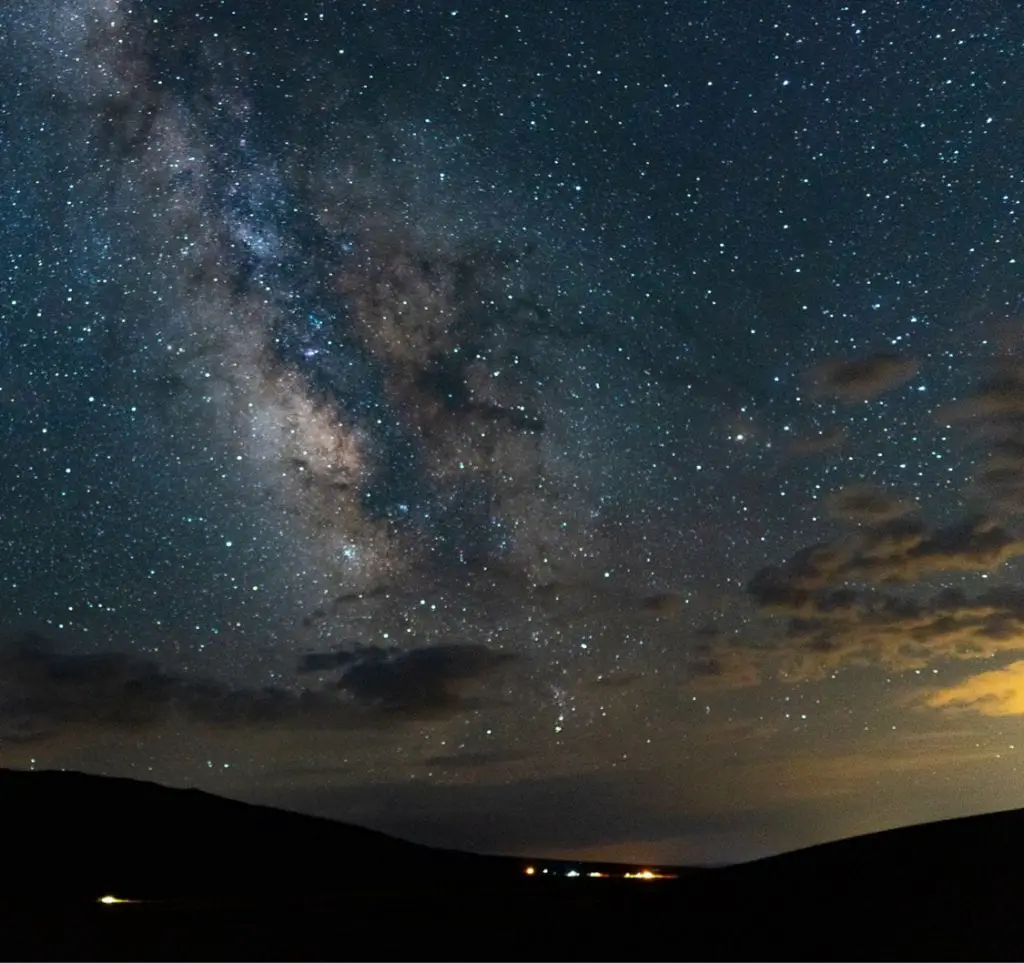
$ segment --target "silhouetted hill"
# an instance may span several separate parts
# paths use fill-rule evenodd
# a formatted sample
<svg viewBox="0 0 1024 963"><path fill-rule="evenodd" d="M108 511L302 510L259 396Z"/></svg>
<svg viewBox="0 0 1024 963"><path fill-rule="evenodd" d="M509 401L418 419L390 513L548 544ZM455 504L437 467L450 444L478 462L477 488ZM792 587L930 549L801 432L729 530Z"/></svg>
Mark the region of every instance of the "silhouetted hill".
<svg viewBox="0 0 1024 963"><path fill-rule="evenodd" d="M1019 871L1024 853L1024 810L1019 809L950 819L905 827L833 841L751 862L742 867L746 874L774 874L779 872L808 874L832 871L842 867L845 872L855 872L885 863L900 875L907 874L941 878L953 871L970 873L978 869L988 872L1003 868Z"/></svg>
<svg viewBox="0 0 1024 963"><path fill-rule="evenodd" d="M0 772L0 805L8 818L0 924L6 959L525 959L1024 959L1020 872L1024 850L1024 810L971 817L844 840L743 865L687 874L675 882L653 883L523 876L526 861L430 849L358 827L221 799L201 792L70 773ZM106 908L94 901L105 892L154 901Z"/></svg>
<svg viewBox="0 0 1024 963"><path fill-rule="evenodd" d="M805 958L838 959L1024 959L1024 887L1021 883L1021 868L1024 863L1024 810L1014 810L901 828L827 843L729 868L711 878L701 894L702 906L746 905L743 931L734 930L718 942L720 950L741 954L752 938L755 945L786 948Z"/></svg>
<svg viewBox="0 0 1024 963"><path fill-rule="evenodd" d="M270 898L347 888L355 878L363 885L386 880L398 874L458 875L468 871L517 874L521 866L500 859L429 848L357 826L230 800L192 789L174 789L150 783L69 772L0 770L0 799L8 833L36 844L7 853L1 885L7 899L30 898L40 886L50 900L95 899L109 892L139 898L203 898L244 895Z"/></svg>

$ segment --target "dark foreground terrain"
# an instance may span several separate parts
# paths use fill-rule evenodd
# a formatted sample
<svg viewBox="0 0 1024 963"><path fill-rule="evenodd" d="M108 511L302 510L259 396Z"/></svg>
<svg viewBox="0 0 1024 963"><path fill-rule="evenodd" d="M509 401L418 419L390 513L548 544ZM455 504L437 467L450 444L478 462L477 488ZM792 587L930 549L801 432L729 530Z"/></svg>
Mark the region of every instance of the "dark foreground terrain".
<svg viewBox="0 0 1024 963"><path fill-rule="evenodd" d="M198 793L69 773L0 773L0 801L6 821L0 944L5 959L175 960L566 959L1024 959L1024 812L998 813L867 836L726 869L681 872L678 880L589 879L585 872L622 868L581 866L582 877L524 876L527 861L431 850L356 827L245 805ZM106 893L143 902L105 905L95 902Z"/></svg>

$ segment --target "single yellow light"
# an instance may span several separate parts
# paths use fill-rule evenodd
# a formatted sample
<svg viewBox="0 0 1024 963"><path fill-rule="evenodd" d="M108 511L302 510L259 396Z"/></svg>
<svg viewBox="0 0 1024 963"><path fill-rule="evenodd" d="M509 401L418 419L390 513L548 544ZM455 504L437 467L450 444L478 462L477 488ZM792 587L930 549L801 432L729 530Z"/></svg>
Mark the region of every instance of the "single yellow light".
<svg viewBox="0 0 1024 963"><path fill-rule="evenodd" d="M99 899L99 902L105 905L112 905L127 902L112 895L105 895Z"/></svg>
<svg viewBox="0 0 1024 963"><path fill-rule="evenodd" d="M529 876L535 875L536 871L534 867L530 866L525 869L525 874Z"/></svg>

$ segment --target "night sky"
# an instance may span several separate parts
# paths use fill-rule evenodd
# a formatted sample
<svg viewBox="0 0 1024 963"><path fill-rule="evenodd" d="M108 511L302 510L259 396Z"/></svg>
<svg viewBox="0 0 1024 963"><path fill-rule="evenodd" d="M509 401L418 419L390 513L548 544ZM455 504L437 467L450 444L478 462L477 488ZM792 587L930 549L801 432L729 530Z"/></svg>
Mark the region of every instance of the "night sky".
<svg viewBox="0 0 1024 963"><path fill-rule="evenodd" d="M1024 805L1024 254L1024 13L1016 3L661 0L237 0L10 0L0 21L0 765L129 775L358 822L425 842L496 852L682 863L735 860L889 826Z"/></svg>

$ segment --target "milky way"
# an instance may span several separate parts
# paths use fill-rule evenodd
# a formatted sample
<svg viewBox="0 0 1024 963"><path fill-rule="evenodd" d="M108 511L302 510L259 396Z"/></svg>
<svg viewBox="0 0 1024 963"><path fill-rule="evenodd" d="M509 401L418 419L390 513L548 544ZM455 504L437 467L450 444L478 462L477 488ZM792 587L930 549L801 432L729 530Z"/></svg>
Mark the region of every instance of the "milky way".
<svg viewBox="0 0 1024 963"><path fill-rule="evenodd" d="M496 565L527 584L547 584L600 567L594 531L603 496L598 485L588 486L572 461L573 425L557 383L573 361L543 296L567 296L577 279L555 264L559 251L540 246L527 203L466 147L425 120L365 117L346 109L342 79L336 105L318 102L299 146L285 138L261 100L258 53L172 20L165 25L112 6L79 13L78 48L62 37L60 52L79 72L56 94L69 101L94 168L76 190L89 190L103 207L82 219L96 263L79 269L117 275L94 279L138 297L135 317L105 317L101 337L121 398L134 396L158 415L168 448L176 448L186 477L205 463L224 484L220 499L266 494L248 519L284 544L267 587L280 594L284 581L301 594L304 573L313 596L419 581L453 583ZM582 413L599 405L598 384L571 391ZM67 7L52 14L66 31ZM172 45L183 35L194 42L178 51ZM607 360L594 358L595 379Z"/></svg>
<svg viewBox="0 0 1024 963"><path fill-rule="evenodd" d="M815 760L828 736L834 757L886 752L875 733L971 701L962 665L1018 652L1021 456L1019 211L1013 15L902 7L892 15L770 4L756 15L711 13L692 3L525 4L486 11L438 3L253 4L235 12L201 1L48 0L4 9L3 284L0 371L2 615L0 745L12 764L64 764L167 778L395 826L407 786L540 785L540 797L569 798L591 777L627 813L613 780L665 778L663 793L691 817L650 815L649 840L735 833L730 808L746 791L779 807L770 761ZM958 765L986 740L962 730L939 735ZM624 842L606 827L578 845ZM801 838L790 812L777 838ZM373 804L360 795L379 783L390 788Z"/></svg>

